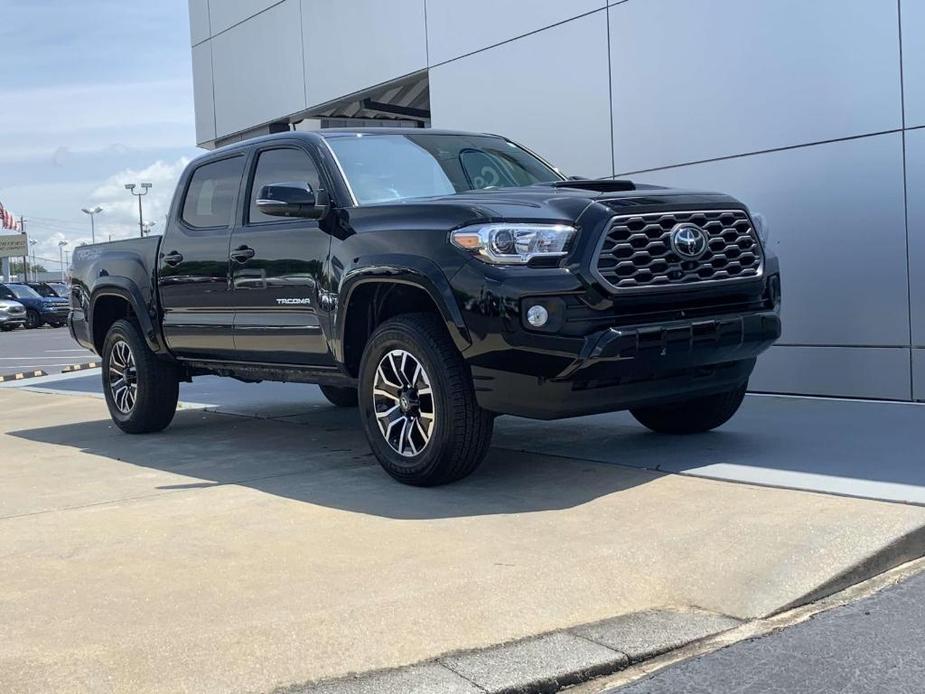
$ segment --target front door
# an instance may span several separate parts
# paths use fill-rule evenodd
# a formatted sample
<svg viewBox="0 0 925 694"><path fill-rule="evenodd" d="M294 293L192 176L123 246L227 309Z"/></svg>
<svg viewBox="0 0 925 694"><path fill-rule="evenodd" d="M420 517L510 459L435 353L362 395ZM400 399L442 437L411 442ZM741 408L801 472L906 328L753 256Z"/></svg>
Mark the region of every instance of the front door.
<svg viewBox="0 0 925 694"><path fill-rule="evenodd" d="M194 170L189 179L184 196L170 222L160 246L158 274L158 285L163 312L163 330L168 347L179 357L211 359L233 356L233 314L229 277L229 246L235 209L244 170L245 156L238 155L203 164Z"/></svg>
<svg viewBox="0 0 925 694"><path fill-rule="evenodd" d="M332 238L320 229L317 221L268 216L258 210L255 201L261 188L268 184L305 180L315 191L324 190L316 163L305 150L293 145L259 150L254 161L242 224L234 229L230 246L231 269L235 309L234 341L237 360L285 364L334 365L319 319L319 292Z"/></svg>

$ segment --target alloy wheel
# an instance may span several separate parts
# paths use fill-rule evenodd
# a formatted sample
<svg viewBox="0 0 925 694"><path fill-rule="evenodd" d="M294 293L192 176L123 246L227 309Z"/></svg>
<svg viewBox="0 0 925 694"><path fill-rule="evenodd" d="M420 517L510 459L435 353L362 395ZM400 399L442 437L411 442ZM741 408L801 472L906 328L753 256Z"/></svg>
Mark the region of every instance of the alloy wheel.
<svg viewBox="0 0 925 694"><path fill-rule="evenodd" d="M421 453L427 446L432 436L435 422L435 399L429 377L420 361L407 350L398 349L387 352L380 361L376 371L373 386L373 406L377 424L384 439L395 452L405 457L412 457Z"/></svg>
<svg viewBox="0 0 925 694"><path fill-rule="evenodd" d="M118 340L113 344L110 354L108 369L108 376L110 392L113 402L121 414L129 414L134 406L137 398L137 373L134 356L128 343L123 340Z"/></svg>

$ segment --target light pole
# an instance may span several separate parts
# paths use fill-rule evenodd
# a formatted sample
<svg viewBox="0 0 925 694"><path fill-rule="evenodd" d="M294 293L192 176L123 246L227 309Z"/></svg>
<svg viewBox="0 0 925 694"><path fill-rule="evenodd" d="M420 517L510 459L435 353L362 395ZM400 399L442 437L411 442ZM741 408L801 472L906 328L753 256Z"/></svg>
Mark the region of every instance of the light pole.
<svg viewBox="0 0 925 694"><path fill-rule="evenodd" d="M143 235L147 236L151 234L153 227L157 225L157 221L151 221L149 222L145 222L143 226Z"/></svg>
<svg viewBox="0 0 925 694"><path fill-rule="evenodd" d="M91 242L95 244L95 231L94 216L99 213L103 211L101 207L98 206L93 209L83 208L82 207L82 211L90 216L91 224Z"/></svg>
<svg viewBox="0 0 925 694"><path fill-rule="evenodd" d="M61 267L61 281L64 282L66 281L65 273L64 254L64 247L69 244L67 241L63 240L58 242L59 252L59 260Z"/></svg>
<svg viewBox="0 0 925 694"><path fill-rule="evenodd" d="M138 198L139 220L139 226L140 236L144 238L144 228L142 210L142 203L141 198L147 194L148 190L152 187L152 183L141 183L140 187L143 191L139 193L134 192L137 184L125 184L125 189L129 190L130 193Z"/></svg>
<svg viewBox="0 0 925 694"><path fill-rule="evenodd" d="M35 247L38 243L35 239L30 239L29 244L32 249L32 262L33 280L38 281L36 266Z"/></svg>

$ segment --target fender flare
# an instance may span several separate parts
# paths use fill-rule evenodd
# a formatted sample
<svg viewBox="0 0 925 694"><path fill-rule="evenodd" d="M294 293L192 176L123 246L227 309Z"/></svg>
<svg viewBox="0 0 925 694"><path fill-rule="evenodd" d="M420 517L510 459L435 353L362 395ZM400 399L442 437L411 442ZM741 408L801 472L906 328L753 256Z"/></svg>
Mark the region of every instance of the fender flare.
<svg viewBox="0 0 925 694"><path fill-rule="evenodd" d="M102 297L113 296L125 300L131 307L138 320L143 337L151 350L156 353L163 353L164 351L159 332L151 315L148 305L136 284L127 278L112 276L108 276L105 283L94 286L89 303L89 311L87 317L91 339L93 335L94 315L97 303Z"/></svg>
<svg viewBox="0 0 925 694"><path fill-rule="evenodd" d="M448 280L437 264L425 258L392 254L357 259L357 266L345 273L341 281L333 329L335 340L332 346L335 358L340 363L344 362L343 335L352 298L356 289L370 283L400 284L415 287L425 292L435 304L455 345L462 353L472 344L468 330Z"/></svg>

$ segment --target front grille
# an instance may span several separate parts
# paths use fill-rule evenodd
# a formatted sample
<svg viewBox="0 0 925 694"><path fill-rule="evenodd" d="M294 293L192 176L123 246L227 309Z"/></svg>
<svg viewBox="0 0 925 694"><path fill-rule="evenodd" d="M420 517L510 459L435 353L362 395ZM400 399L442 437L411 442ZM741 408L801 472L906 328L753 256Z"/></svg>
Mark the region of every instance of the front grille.
<svg viewBox="0 0 925 694"><path fill-rule="evenodd" d="M606 233L594 262L597 273L604 283L617 290L658 287L753 278L761 275L762 261L760 245L747 213L740 210L703 211L651 213L615 216ZM697 260L683 259L672 250L670 241L673 227L685 222L697 225L706 232L708 240L707 251Z"/></svg>

